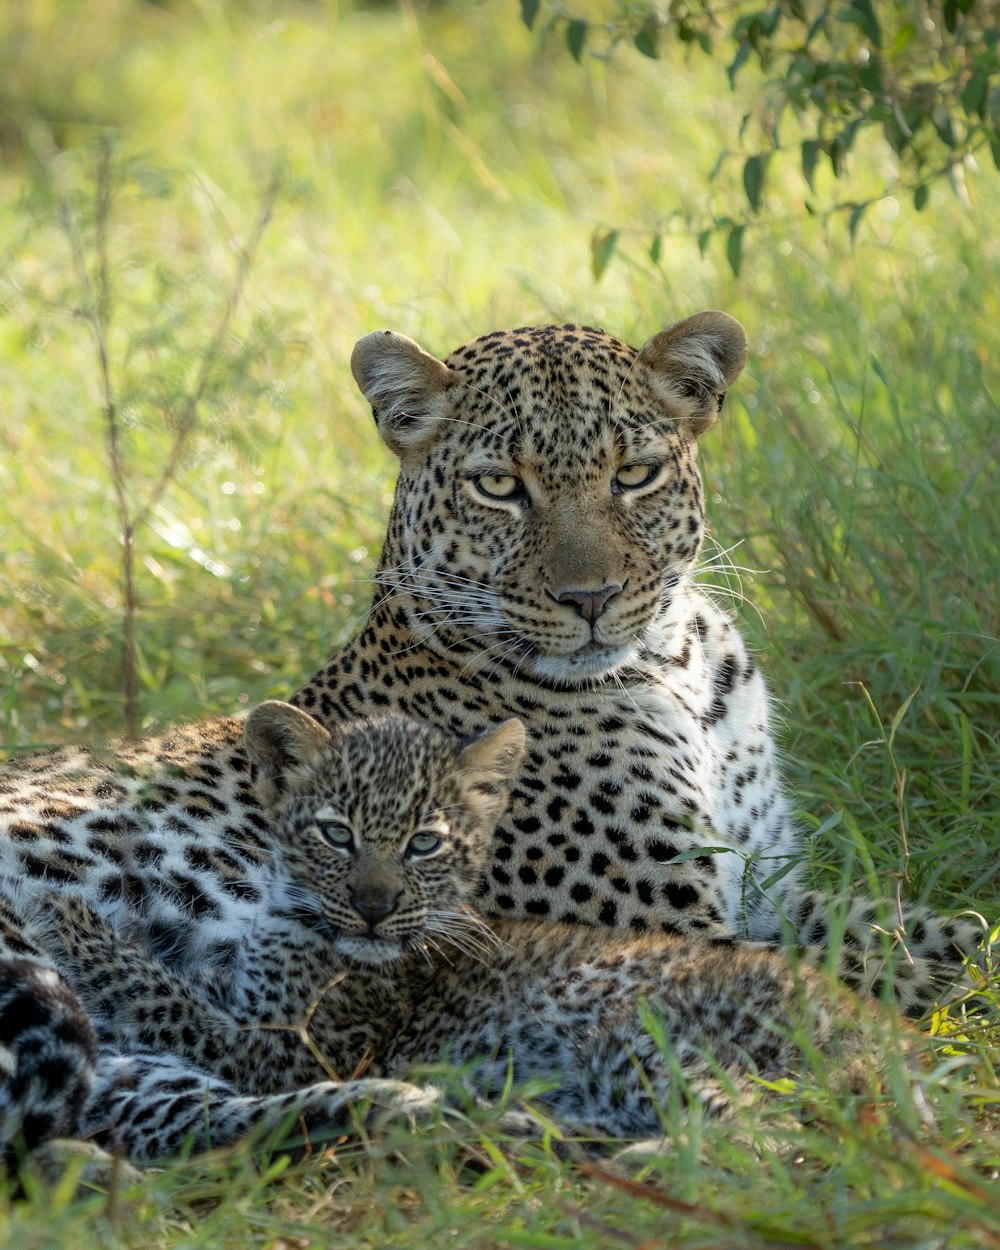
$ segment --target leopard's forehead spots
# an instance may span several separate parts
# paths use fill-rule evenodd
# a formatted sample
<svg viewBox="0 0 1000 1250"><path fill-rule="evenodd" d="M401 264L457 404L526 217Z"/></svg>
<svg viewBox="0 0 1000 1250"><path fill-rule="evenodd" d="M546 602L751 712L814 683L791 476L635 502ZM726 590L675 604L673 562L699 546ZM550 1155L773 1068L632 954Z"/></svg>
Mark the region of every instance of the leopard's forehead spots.
<svg viewBox="0 0 1000 1250"><path fill-rule="evenodd" d="M585 483L595 466L616 455L621 458L675 434L669 414L647 385L636 350L601 331L582 325L524 327L487 334L454 351L446 363L463 389L460 411L468 424L455 440L470 449L474 467L489 470L491 459L503 454L519 468L532 467L552 486ZM487 443L481 439L484 429L493 436Z"/></svg>
<svg viewBox="0 0 1000 1250"><path fill-rule="evenodd" d="M602 359L609 362L616 359L628 364L635 356L635 350L601 330L581 325L567 324L562 326L545 325L493 331L477 338L455 350L445 362L450 368L475 373L480 370L485 372L516 361L517 366L556 367L576 364L583 365Z"/></svg>

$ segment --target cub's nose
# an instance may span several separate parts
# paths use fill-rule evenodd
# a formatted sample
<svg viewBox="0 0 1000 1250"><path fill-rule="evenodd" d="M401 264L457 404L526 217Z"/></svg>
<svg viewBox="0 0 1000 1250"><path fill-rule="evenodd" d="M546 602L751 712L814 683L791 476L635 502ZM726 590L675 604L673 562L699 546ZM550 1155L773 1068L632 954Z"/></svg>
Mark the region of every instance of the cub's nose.
<svg viewBox="0 0 1000 1250"><path fill-rule="evenodd" d="M352 907L365 922L373 926L393 913L396 909L398 902L398 895L394 897L384 893L374 893L353 896L350 901Z"/></svg>
<svg viewBox="0 0 1000 1250"><path fill-rule="evenodd" d="M592 591L571 589L552 596L557 602L570 604L574 606L578 615L591 624L604 612L608 604L623 591L623 585L615 583L610 583L599 589Z"/></svg>

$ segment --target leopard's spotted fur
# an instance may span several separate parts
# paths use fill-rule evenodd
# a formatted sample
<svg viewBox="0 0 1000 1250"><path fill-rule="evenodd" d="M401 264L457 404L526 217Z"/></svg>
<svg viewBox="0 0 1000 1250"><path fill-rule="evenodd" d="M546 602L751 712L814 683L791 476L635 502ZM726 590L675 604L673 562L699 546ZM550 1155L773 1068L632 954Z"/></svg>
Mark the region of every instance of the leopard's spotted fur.
<svg viewBox="0 0 1000 1250"><path fill-rule="evenodd" d="M383 330L358 343L351 363L383 438L400 459L400 473L378 579L381 587L367 626L292 699L324 723L389 710L424 718L465 735L515 713L526 725L530 744L477 903L489 916L583 923L630 931L737 936L816 947L828 943L830 899L804 888L798 864L802 846L782 786L763 679L732 621L691 581L704 530L703 489L697 466L697 438L712 424L747 355L743 327L723 313L702 313L654 337L638 352L600 331L576 326L527 328L484 335L440 362L401 336ZM971 949L979 933L970 923L942 922L918 907L907 913L907 956L896 969L895 994L903 1009L919 1013L960 967L956 947ZM853 987L878 994L883 982L874 904L859 899L847 908L840 972Z"/></svg>
<svg viewBox="0 0 1000 1250"><path fill-rule="evenodd" d="M302 931L292 943L284 930L276 943L260 932L244 945L230 984L210 997L123 940L87 906L72 900L63 910L60 934L75 981L98 1018L111 1021L119 1042L180 1054L251 1090L293 1088L333 1073L405 1078L416 1061L459 1064L476 1093L495 1098L508 1083L538 1078L549 1084L538 1100L573 1135L649 1138L660 1131L670 1096L695 1099L711 1114L724 1115L755 1086L752 1077L771 1081L791 1075L801 1061L802 1036L856 1086L875 1073L875 1016L810 968L793 968L782 954L726 940L663 935L610 935L598 944L583 926L480 920L464 909L482 876L492 831L523 749L524 729L516 719L465 744L421 722L395 717L339 727L331 738L312 718L286 704L264 704L247 721L248 750L261 766L283 892L300 892ZM650 1035L648 1021L654 1018L663 1040Z"/></svg>
<svg viewBox="0 0 1000 1250"><path fill-rule="evenodd" d="M710 425L746 354L743 330L725 314L707 312L657 335L639 352L594 329L543 327L488 334L440 362L395 333L381 332L360 341L352 363L384 439L400 457L401 469L372 612L362 632L292 699L327 726L360 715L396 710L469 735L516 714L530 739L509 812L498 828L479 904L490 916L584 923L621 930L780 939L786 928L802 946L826 942L828 900L804 889L798 868L799 842L781 786L764 685L733 624L691 582L704 524L695 440ZM0 1122L32 1142L74 1124L145 1158L174 1149L193 1131L224 1141L282 1109L273 1103L246 1104L234 1090L172 1056L98 1049L52 955L31 936L30 913L51 892L79 891L118 929L139 923L155 954L195 983L211 983L232 964L235 944L260 921L294 913L294 901L267 903L271 870L236 720L221 719L141 743L89 753L75 748L16 759L0 770L0 896L7 901L0 953ZM910 960L899 961L894 989L903 1008L919 1012L959 967L956 947L972 947L976 930L914 909L906 914ZM841 968L849 984L875 992L883 981L878 945L868 954L875 906L861 900L849 909ZM336 1123L343 1113L343 1090L315 1092L316 1117ZM3 1010L10 1002L36 1004L34 1012Z"/></svg>

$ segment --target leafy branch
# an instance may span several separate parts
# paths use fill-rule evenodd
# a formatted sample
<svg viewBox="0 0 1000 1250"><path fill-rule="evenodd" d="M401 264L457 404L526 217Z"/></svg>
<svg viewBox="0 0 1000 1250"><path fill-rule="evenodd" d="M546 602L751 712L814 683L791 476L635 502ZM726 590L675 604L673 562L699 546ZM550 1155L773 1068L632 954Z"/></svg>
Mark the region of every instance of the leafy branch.
<svg viewBox="0 0 1000 1250"><path fill-rule="evenodd" d="M845 211L852 238L870 204L905 190L919 212L927 203L932 185L945 176L960 179L964 163L986 150L1000 170L1000 7L992 0L891 0L877 5L871 0L775 0L762 6L754 0L718 4L708 0L672 0L667 7L653 0L616 0L611 18L598 22L578 15L559 0L521 0L522 19L545 40L560 35L570 55L580 64L588 54L611 64L617 51L625 48L657 61L672 47L724 59L730 88L735 90L748 63L758 66L763 85L740 124L743 209L696 225L696 232L706 240L724 233L729 264L738 274L745 230L759 219L772 220L767 190L777 164L792 157L807 190L805 213L828 216ZM896 158L897 174L875 194L824 207L815 201L817 172L825 166L836 181L850 182L852 149L866 131L883 136ZM618 236L611 230L596 232L591 260L598 277L614 254ZM731 153L726 152L714 163L713 181Z"/></svg>

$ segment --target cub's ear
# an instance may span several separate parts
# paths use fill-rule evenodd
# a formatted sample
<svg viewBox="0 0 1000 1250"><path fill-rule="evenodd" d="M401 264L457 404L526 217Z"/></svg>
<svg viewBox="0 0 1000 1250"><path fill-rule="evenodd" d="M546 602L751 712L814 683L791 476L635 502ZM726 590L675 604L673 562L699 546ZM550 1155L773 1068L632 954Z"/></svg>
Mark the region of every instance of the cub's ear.
<svg viewBox="0 0 1000 1250"><path fill-rule="evenodd" d="M432 441L437 423L447 412L446 393L455 377L445 364L420 348L412 339L388 330L369 333L356 344L351 357L351 369L359 388L371 405L379 433L391 450L402 459L423 448Z"/></svg>
<svg viewBox="0 0 1000 1250"><path fill-rule="evenodd" d="M513 717L494 729L486 731L466 740L459 756L459 767L467 782L466 793L470 809L482 820L497 821L507 806L510 785L517 773L525 752L526 736L523 722Z"/></svg>
<svg viewBox="0 0 1000 1250"><path fill-rule="evenodd" d="M705 311L681 321L651 338L639 352L639 359L648 366L648 379L679 418L680 424L694 437L698 437L712 425L719 413L726 390L738 377L747 360L747 337L742 325L734 318L722 311Z"/></svg>
<svg viewBox="0 0 1000 1250"><path fill-rule="evenodd" d="M245 722L243 742L244 749L257 771L255 784L260 801L266 806L272 804L286 789L297 773L308 769L331 741L331 735L313 717L292 705L278 701L266 701L253 710Z"/></svg>

